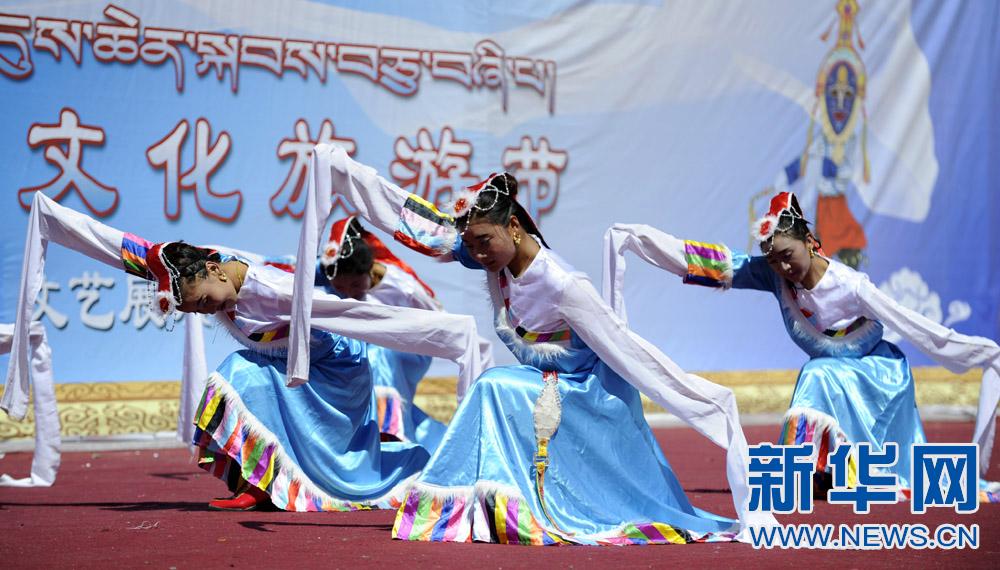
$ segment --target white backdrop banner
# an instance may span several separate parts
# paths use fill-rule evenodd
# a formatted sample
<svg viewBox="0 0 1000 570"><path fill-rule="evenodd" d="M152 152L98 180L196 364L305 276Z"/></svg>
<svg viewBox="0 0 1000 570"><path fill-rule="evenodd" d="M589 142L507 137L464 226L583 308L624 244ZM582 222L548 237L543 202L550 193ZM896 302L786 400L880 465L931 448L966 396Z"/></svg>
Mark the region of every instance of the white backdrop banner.
<svg viewBox="0 0 1000 570"><path fill-rule="evenodd" d="M991 2L916 2L850 0L690 1L413 2L268 0L0 2L0 209L0 322L12 321L30 197L36 192L145 239L221 244L274 257L295 252L309 150L318 142L336 144L407 189L441 205L455 189L501 169L515 172L523 201L556 251L599 283L602 232L614 222L647 223L682 237L748 248L750 219L763 208L773 187L797 191L828 252L861 268L893 298L967 334L1000 337L1000 211L996 93L1000 92L1000 4ZM180 376L183 332L169 331L146 307L144 283L53 246L37 314L48 330L60 382L176 379ZM796 368L805 358L787 338L771 296L737 291L722 295L681 285L678 279L634 262L626 290L632 327L690 370ZM436 291L449 311L474 314L484 332L492 329L481 276L422 258L383 237ZM210 368L236 346L224 335L208 330ZM432 374L455 374L447 363L437 363ZM513 361L497 340L498 361ZM915 364L928 362L909 350Z"/></svg>

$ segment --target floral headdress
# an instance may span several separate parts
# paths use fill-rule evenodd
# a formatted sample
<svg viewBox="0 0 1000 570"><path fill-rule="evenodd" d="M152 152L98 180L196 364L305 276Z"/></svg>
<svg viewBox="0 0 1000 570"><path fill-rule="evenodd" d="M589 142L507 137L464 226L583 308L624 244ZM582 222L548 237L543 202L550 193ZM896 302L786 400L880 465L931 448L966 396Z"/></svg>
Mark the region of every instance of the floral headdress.
<svg viewBox="0 0 1000 570"><path fill-rule="evenodd" d="M164 255L163 249L172 242L154 244L146 253L145 259L147 271L155 283L155 292L153 296L153 306L158 309L165 316L176 311L181 302L180 285L179 280L180 272Z"/></svg>
<svg viewBox="0 0 1000 570"><path fill-rule="evenodd" d="M757 242L764 243L771 239L775 233L786 231L791 228L795 221L800 219L805 220L796 197L790 192L780 192L771 199L768 212L754 223L752 229L752 236ZM783 218L784 213L788 215Z"/></svg>
<svg viewBox="0 0 1000 570"><path fill-rule="evenodd" d="M488 211L496 205L500 195L511 196L506 179L506 173L491 173L487 178L474 185L465 188L459 192L452 204L453 215L457 219L465 216L473 210ZM484 204L479 204L481 195L492 195L492 200Z"/></svg>
<svg viewBox="0 0 1000 570"><path fill-rule="evenodd" d="M329 239L322 252L320 259L329 279L335 277L337 270L337 263L339 259L353 256L355 240L364 239L363 231L359 231L352 224L356 217L350 216L333 223Z"/></svg>

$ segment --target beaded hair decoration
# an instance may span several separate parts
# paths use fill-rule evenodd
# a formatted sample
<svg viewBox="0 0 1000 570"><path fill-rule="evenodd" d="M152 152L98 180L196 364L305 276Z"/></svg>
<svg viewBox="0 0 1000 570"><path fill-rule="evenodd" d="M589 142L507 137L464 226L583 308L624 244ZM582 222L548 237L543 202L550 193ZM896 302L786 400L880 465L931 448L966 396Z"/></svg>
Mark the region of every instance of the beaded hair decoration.
<svg viewBox="0 0 1000 570"><path fill-rule="evenodd" d="M497 174L492 172L487 178L474 185L467 187L460 191L451 206L456 219L465 217L472 211L489 211L496 205L501 195L510 196L506 173Z"/></svg>
<svg viewBox="0 0 1000 570"><path fill-rule="evenodd" d="M165 242L152 245L145 253L146 277L149 281L148 300L154 315L158 318L163 318L166 330L172 330L175 323L182 317L179 308L183 301L181 293L181 271L165 255L165 248L175 242ZM219 252L213 250L209 250L209 256Z"/></svg>
<svg viewBox="0 0 1000 570"><path fill-rule="evenodd" d="M166 242L153 245L147 250L145 258L147 273L153 278L149 281L148 300L154 314L163 319L166 330L173 330L175 322L180 318L178 308L181 303L180 280L180 272L167 258L164 254L164 248L172 242Z"/></svg>
<svg viewBox="0 0 1000 570"><path fill-rule="evenodd" d="M163 250L170 242L155 244L146 254L146 263L148 270L154 277L155 291L153 298L153 306L159 310L162 315L166 316L177 310L181 302L180 297L179 270L163 255Z"/></svg>
<svg viewBox="0 0 1000 570"><path fill-rule="evenodd" d="M796 220L804 219L801 208L796 197L790 192L781 192L771 199L768 213L761 217L753 224L752 233L753 238L762 244L762 250L766 254L774 234L790 230Z"/></svg>
<svg viewBox="0 0 1000 570"><path fill-rule="evenodd" d="M338 262L341 258L351 257L354 252L354 242L364 238L352 223L355 219L355 215L336 221L331 229L330 238L324 248L320 259L327 277L331 279L336 278Z"/></svg>

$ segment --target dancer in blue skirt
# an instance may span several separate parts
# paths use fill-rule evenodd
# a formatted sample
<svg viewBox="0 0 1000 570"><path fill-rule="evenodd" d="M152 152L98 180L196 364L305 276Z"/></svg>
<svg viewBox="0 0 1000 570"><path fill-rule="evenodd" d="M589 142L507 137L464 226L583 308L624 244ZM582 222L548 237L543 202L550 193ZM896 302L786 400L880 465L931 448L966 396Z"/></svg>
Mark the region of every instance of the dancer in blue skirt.
<svg viewBox="0 0 1000 570"><path fill-rule="evenodd" d="M741 529L737 522L692 507L643 417L639 389L728 451L727 471L742 524L756 524L746 510L746 445L731 391L687 373L630 330L604 304L588 280L550 250L527 212L516 202L517 182L508 174L494 175L457 196L452 216L416 196L408 194L334 147L319 145L314 151L311 192L338 192L371 223L417 251L485 272L499 335L522 364L491 368L472 387L460 386L461 403L436 453L408 494L398 514L393 536L407 540L508 542L524 544L635 544L730 540ZM303 240L320 220L304 222ZM767 524L770 517L762 515L756 522Z"/></svg>

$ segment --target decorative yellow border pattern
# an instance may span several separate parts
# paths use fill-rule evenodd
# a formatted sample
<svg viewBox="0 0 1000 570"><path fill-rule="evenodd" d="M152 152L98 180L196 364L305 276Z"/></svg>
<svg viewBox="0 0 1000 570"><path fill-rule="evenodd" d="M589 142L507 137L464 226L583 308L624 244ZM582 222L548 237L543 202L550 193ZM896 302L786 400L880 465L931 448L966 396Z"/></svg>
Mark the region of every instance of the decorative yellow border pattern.
<svg viewBox="0 0 1000 570"><path fill-rule="evenodd" d="M697 372L698 375L734 390L741 414L783 414L790 402L798 374L798 370L758 370L745 371ZM932 405L977 406L982 369L974 369L958 376L941 367L913 367L917 403L921 406ZM435 419L447 422L455 412L455 378L426 378L419 385L415 403ZM666 413L661 407L643 396L643 409L647 414Z"/></svg>
<svg viewBox="0 0 1000 570"><path fill-rule="evenodd" d="M179 381L151 381L144 382L58 384L55 388L63 436L87 436L87 437L175 431L179 406L180 386ZM790 402L797 374L795 370L763 370L698 373L704 377L733 389L736 395L741 414L783 413ZM941 367L918 367L913 370L916 382L916 397L919 405L976 406L982 372L978 369L956 376ZM455 377L429 377L420 383L414 402L435 419L447 422L454 415L455 407ZM15 422L0 414L0 440L34 438L34 416L30 406L28 415L23 422ZM644 409L647 414L664 413L662 408L643 397Z"/></svg>
<svg viewBox="0 0 1000 570"><path fill-rule="evenodd" d="M146 382L88 383L56 384L55 390L63 436L102 436L141 433L151 433L176 430L179 407L180 381L150 381ZM34 437L34 409L30 405L28 413L24 421L16 422L0 414L0 440Z"/></svg>

